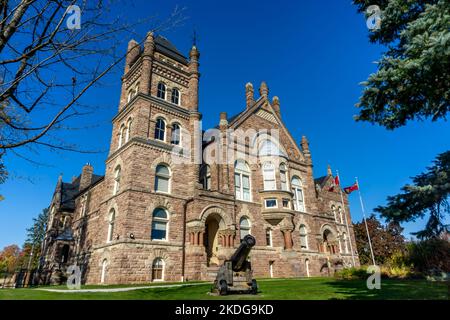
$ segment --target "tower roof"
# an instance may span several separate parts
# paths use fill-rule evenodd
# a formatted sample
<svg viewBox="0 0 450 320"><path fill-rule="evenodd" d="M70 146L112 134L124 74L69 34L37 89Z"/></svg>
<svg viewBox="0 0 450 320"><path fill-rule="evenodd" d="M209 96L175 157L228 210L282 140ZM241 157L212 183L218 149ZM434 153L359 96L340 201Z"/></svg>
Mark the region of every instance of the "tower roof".
<svg viewBox="0 0 450 320"><path fill-rule="evenodd" d="M169 40L162 36L158 35L155 39L155 50L175 60L176 61L186 65L188 64L188 60L187 59Z"/></svg>

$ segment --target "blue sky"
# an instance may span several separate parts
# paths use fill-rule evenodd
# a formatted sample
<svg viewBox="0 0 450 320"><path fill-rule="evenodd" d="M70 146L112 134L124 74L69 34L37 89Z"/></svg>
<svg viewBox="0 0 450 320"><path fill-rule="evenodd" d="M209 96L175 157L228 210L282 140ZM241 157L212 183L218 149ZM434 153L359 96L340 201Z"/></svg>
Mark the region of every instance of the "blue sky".
<svg viewBox="0 0 450 320"><path fill-rule="evenodd" d="M387 196L398 193L401 186L410 182L409 178L423 171L439 153L450 149L450 132L448 124L443 121L432 123L428 121L411 123L406 127L392 131L365 123L356 123L352 118L357 112L355 105L361 92L360 82L377 69L375 62L384 48L368 43L368 32L364 18L349 1L241 1L138 1L125 7L111 9L110 15L121 13L133 19L142 18L156 13L162 18L168 15L177 4L186 8L184 24L163 34L183 52L187 54L192 43L192 31L195 25L198 35L198 47L201 53L200 110L203 114L203 128L215 126L219 120L219 113L226 110L230 116L245 108L245 83L251 81L257 89L264 79L268 84L271 96L276 95L280 97L282 117L297 142L303 134L309 138L316 177L326 174L327 163L340 171L342 184L349 186L358 175L368 213L378 205L384 204ZM25 229L42 209L48 206L59 174L63 173L64 180L70 181L71 177L79 174L82 167L87 161L94 165L95 173L102 174L111 136L111 120L117 110L120 88L121 69L104 79L103 86L92 91L84 98L84 102L98 106L97 111L87 119L79 119L96 125L86 129L66 133L67 138L84 147L104 151L96 154L63 153L40 149L38 153L20 150L21 154L44 165L36 165L10 154L5 161L12 176L0 189L6 199L0 203L0 248L11 243L22 244L25 238ZM360 221L362 216L356 192L350 196L353 220ZM422 228L424 221L405 224L405 235ZM148 28L141 26L136 32L143 36Z"/></svg>

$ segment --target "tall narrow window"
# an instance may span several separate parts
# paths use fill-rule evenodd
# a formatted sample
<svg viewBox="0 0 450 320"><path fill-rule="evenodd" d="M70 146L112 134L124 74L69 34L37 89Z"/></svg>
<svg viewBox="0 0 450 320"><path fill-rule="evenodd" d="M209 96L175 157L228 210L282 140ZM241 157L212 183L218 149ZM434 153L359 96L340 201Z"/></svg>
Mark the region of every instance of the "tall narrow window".
<svg viewBox="0 0 450 320"><path fill-rule="evenodd" d="M344 222L342 208L340 207L338 207L339 219L339 221L342 225Z"/></svg>
<svg viewBox="0 0 450 320"><path fill-rule="evenodd" d="M171 102L177 105L179 105L180 99L180 93L178 89L174 88L172 91Z"/></svg>
<svg viewBox="0 0 450 320"><path fill-rule="evenodd" d="M300 233L300 243L301 249L308 249L307 231L307 230L305 225L301 225L299 229Z"/></svg>
<svg viewBox="0 0 450 320"><path fill-rule="evenodd" d="M102 263L101 272L101 282L102 284L105 283L106 277L107 265L107 261L105 258Z"/></svg>
<svg viewBox="0 0 450 320"><path fill-rule="evenodd" d="M160 82L159 84L158 82L157 91L157 97L165 100L166 98L166 88L165 84L164 84Z"/></svg>
<svg viewBox="0 0 450 320"><path fill-rule="evenodd" d="M266 231L266 244L268 247L272 247L272 230L269 228L267 228Z"/></svg>
<svg viewBox="0 0 450 320"><path fill-rule="evenodd" d="M155 178L155 191L169 193L170 187L170 177L171 179L170 171L169 167L165 165L161 164L156 167Z"/></svg>
<svg viewBox="0 0 450 320"><path fill-rule="evenodd" d="M164 262L161 258L157 258L153 261L152 268L152 280L155 281L163 281L164 277Z"/></svg>
<svg viewBox="0 0 450 320"><path fill-rule="evenodd" d="M153 211L152 224L151 239L154 240L167 240L168 215L166 210L161 208L158 208Z"/></svg>
<svg viewBox="0 0 450 320"><path fill-rule="evenodd" d="M125 143L129 141L131 134L132 119L131 118L127 121L127 125L125 137Z"/></svg>
<svg viewBox="0 0 450 320"><path fill-rule="evenodd" d="M310 263L309 259L306 259L305 261L305 265L306 273L307 277L310 277Z"/></svg>
<svg viewBox="0 0 450 320"><path fill-rule="evenodd" d="M250 171L245 161L237 160L235 163L235 195L237 200L251 201L250 182Z"/></svg>
<svg viewBox="0 0 450 320"><path fill-rule="evenodd" d="M171 143L175 145L179 145L181 140L181 130L180 125L175 123L175 124L172 125L172 130Z"/></svg>
<svg viewBox="0 0 450 320"><path fill-rule="evenodd" d="M119 149L123 144L123 142L125 130L125 126L122 124L119 130L118 147Z"/></svg>
<svg viewBox="0 0 450 320"><path fill-rule="evenodd" d="M344 232L343 234L344 248L346 254L350 253L349 252L349 247L347 234Z"/></svg>
<svg viewBox="0 0 450 320"><path fill-rule="evenodd" d="M63 246L61 250L61 257L60 259L61 263L66 263L68 262L70 249L69 244L68 246L67 244Z"/></svg>
<svg viewBox="0 0 450 320"><path fill-rule="evenodd" d="M263 164L263 174L264 186L264 190L275 190L276 188L275 172L275 168L273 164L271 162L267 162Z"/></svg>
<svg viewBox="0 0 450 320"><path fill-rule="evenodd" d="M203 165L200 171L200 182L205 190L210 190L211 188L211 175L210 166L208 165Z"/></svg>
<svg viewBox="0 0 450 320"><path fill-rule="evenodd" d="M121 167L119 166L117 166L115 170L114 179L113 195L115 195L119 192L120 188L121 171Z"/></svg>
<svg viewBox="0 0 450 320"><path fill-rule="evenodd" d="M113 239L114 234L115 218L115 210L113 209L111 209L109 219L108 231L107 242L111 242Z"/></svg>
<svg viewBox="0 0 450 320"><path fill-rule="evenodd" d="M240 220L240 236L241 240L247 235L251 233L251 227L249 219L245 217L242 217Z"/></svg>
<svg viewBox="0 0 450 320"><path fill-rule="evenodd" d="M291 181L292 191L294 195L293 197L294 207L295 210L304 212L305 210L303 192L301 180L296 176L294 176Z"/></svg>
<svg viewBox="0 0 450 320"><path fill-rule="evenodd" d="M331 208L335 221L338 222L337 212L336 207L335 205L332 205Z"/></svg>
<svg viewBox="0 0 450 320"><path fill-rule="evenodd" d="M166 125L165 121L161 118L159 118L156 120L155 133L155 139L163 141L165 141L165 137Z"/></svg>
<svg viewBox="0 0 450 320"><path fill-rule="evenodd" d="M288 191L289 189L288 185L287 172L287 168L285 164L283 162L280 166L280 174L281 190Z"/></svg>

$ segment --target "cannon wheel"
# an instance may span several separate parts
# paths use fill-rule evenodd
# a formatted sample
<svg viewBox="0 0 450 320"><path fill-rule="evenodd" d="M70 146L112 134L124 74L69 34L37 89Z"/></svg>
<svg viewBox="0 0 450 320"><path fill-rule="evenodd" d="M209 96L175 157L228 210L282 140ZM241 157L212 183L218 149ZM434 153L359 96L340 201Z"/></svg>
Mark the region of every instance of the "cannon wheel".
<svg viewBox="0 0 450 320"><path fill-rule="evenodd" d="M222 295L227 295L228 289L228 288L227 284L225 280L221 280L223 281L220 281L219 288L219 294Z"/></svg>
<svg viewBox="0 0 450 320"><path fill-rule="evenodd" d="M254 278L252 281L251 288L251 294L256 295L258 291L258 287L257 282Z"/></svg>

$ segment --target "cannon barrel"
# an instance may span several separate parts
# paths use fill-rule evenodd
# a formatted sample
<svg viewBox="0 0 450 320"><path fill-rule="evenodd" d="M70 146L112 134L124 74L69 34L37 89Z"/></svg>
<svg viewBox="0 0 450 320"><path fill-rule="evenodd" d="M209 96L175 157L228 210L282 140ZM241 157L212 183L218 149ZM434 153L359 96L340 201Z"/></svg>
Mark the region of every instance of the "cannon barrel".
<svg viewBox="0 0 450 320"><path fill-rule="evenodd" d="M240 245L230 259L232 263L232 268L234 272L242 271L246 266L246 260L252 248L256 243L256 241L254 237L250 235L246 235L243 240L242 240Z"/></svg>

